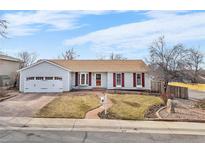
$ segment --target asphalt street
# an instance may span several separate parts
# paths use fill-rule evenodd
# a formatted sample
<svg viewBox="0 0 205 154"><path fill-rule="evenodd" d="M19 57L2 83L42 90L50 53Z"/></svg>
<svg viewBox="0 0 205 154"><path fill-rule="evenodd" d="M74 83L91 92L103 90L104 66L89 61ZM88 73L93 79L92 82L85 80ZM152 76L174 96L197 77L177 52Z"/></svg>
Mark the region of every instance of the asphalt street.
<svg viewBox="0 0 205 154"><path fill-rule="evenodd" d="M173 134L169 134L147 133L129 133L123 132L125 133L119 132L104 132L82 131L73 131L51 130L0 130L0 142L3 143L7 142L10 143L54 143L108 143L156 143L163 142L167 143L171 142L173 143L177 142L196 143L205 142L205 135L191 135Z"/></svg>

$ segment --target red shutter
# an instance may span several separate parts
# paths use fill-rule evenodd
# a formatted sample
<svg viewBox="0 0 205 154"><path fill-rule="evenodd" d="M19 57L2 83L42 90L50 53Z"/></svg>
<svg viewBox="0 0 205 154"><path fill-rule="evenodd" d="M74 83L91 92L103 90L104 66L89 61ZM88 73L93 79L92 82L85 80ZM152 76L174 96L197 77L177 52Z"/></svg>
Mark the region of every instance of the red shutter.
<svg viewBox="0 0 205 154"><path fill-rule="evenodd" d="M124 73L122 73L122 87L124 87Z"/></svg>
<svg viewBox="0 0 205 154"><path fill-rule="evenodd" d="M133 73L133 87L136 87L136 73Z"/></svg>
<svg viewBox="0 0 205 154"><path fill-rule="evenodd" d="M116 87L116 75L117 74L113 73L113 87Z"/></svg>
<svg viewBox="0 0 205 154"><path fill-rule="evenodd" d="M75 72L75 86L78 86L78 72Z"/></svg>
<svg viewBox="0 0 205 154"><path fill-rule="evenodd" d="M89 86L91 86L92 79L91 72L89 72Z"/></svg>
<svg viewBox="0 0 205 154"><path fill-rule="evenodd" d="M142 87L146 86L145 85L145 75L146 74L142 73Z"/></svg>
<svg viewBox="0 0 205 154"><path fill-rule="evenodd" d="M80 85L80 73L78 73L78 85Z"/></svg>

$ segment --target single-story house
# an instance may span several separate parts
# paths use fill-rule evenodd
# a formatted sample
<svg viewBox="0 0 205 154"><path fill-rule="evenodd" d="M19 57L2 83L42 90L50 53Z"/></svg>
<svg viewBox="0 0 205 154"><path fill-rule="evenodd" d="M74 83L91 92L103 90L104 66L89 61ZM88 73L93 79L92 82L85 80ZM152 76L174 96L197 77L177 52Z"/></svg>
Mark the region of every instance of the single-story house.
<svg viewBox="0 0 205 154"><path fill-rule="evenodd" d="M62 92L69 91L73 89L91 89L95 88L114 89L139 90L150 90L151 86L151 81L150 77L148 73L148 66L141 60L41 60L36 63L28 67L19 70L20 74L20 92Z"/></svg>
<svg viewBox="0 0 205 154"><path fill-rule="evenodd" d="M17 75L17 70L21 69L20 68L21 61L19 59L9 56L1 54L0 55L0 87L8 86L13 85L16 79Z"/></svg>

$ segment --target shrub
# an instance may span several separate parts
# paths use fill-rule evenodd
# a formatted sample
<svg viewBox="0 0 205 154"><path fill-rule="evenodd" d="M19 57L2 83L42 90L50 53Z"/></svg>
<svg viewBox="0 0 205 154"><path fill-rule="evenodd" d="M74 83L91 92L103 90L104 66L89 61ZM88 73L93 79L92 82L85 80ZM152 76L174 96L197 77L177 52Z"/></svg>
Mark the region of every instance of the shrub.
<svg viewBox="0 0 205 154"><path fill-rule="evenodd" d="M172 99L173 97L171 94L167 93L162 93L160 96L166 105L168 99Z"/></svg>

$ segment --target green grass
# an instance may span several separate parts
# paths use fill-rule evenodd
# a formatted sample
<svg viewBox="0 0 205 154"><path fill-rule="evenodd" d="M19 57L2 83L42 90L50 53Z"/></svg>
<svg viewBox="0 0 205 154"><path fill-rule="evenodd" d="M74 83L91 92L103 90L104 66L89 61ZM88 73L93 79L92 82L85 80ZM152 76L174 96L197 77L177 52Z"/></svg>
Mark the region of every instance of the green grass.
<svg viewBox="0 0 205 154"><path fill-rule="evenodd" d="M82 95L78 95L68 94L70 95L66 95L60 96L55 99L48 104L39 111L36 115L36 117L47 118L84 118L86 113L91 110L100 106L99 99L97 96L89 94Z"/></svg>
<svg viewBox="0 0 205 154"><path fill-rule="evenodd" d="M123 94L125 95L117 94L111 94L113 95L109 95L109 97L113 103L113 106L109 109L108 110L108 117L115 118L115 119L134 120L139 120L144 119L144 117L145 111L149 109L149 107L154 106L152 105L162 104L163 101L162 101L160 97L150 96L145 95L129 94Z"/></svg>

